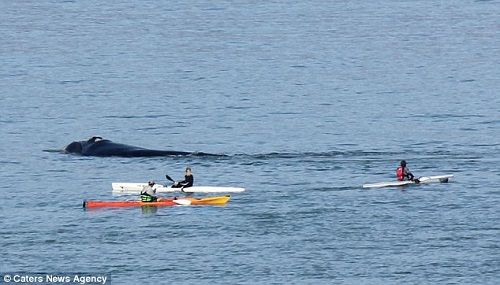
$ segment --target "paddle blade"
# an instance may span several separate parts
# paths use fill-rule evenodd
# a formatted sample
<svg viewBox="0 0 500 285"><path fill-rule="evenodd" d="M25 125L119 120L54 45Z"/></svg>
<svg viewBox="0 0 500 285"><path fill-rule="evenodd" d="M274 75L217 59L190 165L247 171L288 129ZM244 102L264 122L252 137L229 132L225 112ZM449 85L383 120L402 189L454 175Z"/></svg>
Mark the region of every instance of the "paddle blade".
<svg viewBox="0 0 500 285"><path fill-rule="evenodd" d="M165 175L166 179L168 179L170 181L175 182L169 175Z"/></svg>
<svg viewBox="0 0 500 285"><path fill-rule="evenodd" d="M181 205L186 206L191 205L191 200L185 199L175 199L177 200L173 200L173 202L179 205Z"/></svg>

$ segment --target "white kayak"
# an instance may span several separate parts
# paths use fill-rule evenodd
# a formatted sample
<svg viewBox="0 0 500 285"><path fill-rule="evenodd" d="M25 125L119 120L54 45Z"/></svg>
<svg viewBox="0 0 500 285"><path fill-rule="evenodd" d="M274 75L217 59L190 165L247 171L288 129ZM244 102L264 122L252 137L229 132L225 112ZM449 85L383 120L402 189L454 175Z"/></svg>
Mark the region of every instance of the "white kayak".
<svg viewBox="0 0 500 285"><path fill-rule="evenodd" d="M408 185L417 184L417 183L413 181L394 181L390 182L385 182L366 184L363 185L363 188L375 188L390 187L403 186ZM450 180L449 179L453 177L453 175L439 175L435 176L423 176L419 178L418 177L419 182L418 184L435 183L446 183Z"/></svg>
<svg viewBox="0 0 500 285"><path fill-rule="evenodd" d="M238 193L246 191L244 188L236 187L209 186L208 186L191 186L193 187L184 188L183 191L190 193ZM113 193L135 194L139 194L146 185L147 187L147 183L112 183L112 189ZM155 184L153 187L157 193L163 193L182 192L181 188L174 188L160 184Z"/></svg>

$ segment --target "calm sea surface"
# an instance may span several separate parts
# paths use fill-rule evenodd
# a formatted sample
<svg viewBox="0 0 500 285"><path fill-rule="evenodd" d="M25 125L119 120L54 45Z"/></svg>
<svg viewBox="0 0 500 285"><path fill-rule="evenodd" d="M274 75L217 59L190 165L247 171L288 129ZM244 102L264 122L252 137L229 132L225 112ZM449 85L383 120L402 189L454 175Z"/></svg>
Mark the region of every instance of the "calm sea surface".
<svg viewBox="0 0 500 285"><path fill-rule="evenodd" d="M113 284L499 284L500 277L500 1L136 1L41 1L0 1L0 249L0 272L78 272L111 274ZM226 207L170 207L147 211L141 208L87 211L80 207L84 199L132 199L111 194L111 182L140 182L152 179L163 183L165 173L179 180L186 165L192 166L197 185L244 186L248 191L235 195ZM76 156L53 152L76 140L84 140L96 134L114 141L148 148L217 153L226 157L105 158ZM453 182L396 189L364 190L362 183L391 181L400 159L406 159L415 175L454 174Z"/></svg>

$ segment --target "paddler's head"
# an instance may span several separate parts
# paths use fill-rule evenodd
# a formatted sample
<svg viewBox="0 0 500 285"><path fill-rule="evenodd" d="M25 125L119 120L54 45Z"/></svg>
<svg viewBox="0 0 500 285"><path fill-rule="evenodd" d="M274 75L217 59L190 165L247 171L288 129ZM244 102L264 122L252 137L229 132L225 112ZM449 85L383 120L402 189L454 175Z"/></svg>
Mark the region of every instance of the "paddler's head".
<svg viewBox="0 0 500 285"><path fill-rule="evenodd" d="M154 186L155 182L153 181L149 181L148 184L150 186Z"/></svg>
<svg viewBox="0 0 500 285"><path fill-rule="evenodd" d="M185 175L188 176L192 175L192 172L191 167L186 167L185 170Z"/></svg>
<svg viewBox="0 0 500 285"><path fill-rule="evenodd" d="M402 160L400 163L401 167L406 167L406 163L407 164L405 160Z"/></svg>

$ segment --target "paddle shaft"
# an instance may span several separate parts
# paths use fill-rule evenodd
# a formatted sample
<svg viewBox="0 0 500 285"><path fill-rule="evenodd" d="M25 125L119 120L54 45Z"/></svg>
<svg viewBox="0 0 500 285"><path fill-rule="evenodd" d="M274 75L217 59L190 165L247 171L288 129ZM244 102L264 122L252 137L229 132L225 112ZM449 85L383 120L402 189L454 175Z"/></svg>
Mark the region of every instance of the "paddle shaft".
<svg viewBox="0 0 500 285"><path fill-rule="evenodd" d="M165 175L166 179L167 179L175 183L174 184L177 182L171 178L168 174ZM186 193L186 195L192 195L192 192L191 194L187 192L184 191L184 186L180 188L182 190L180 191Z"/></svg>

